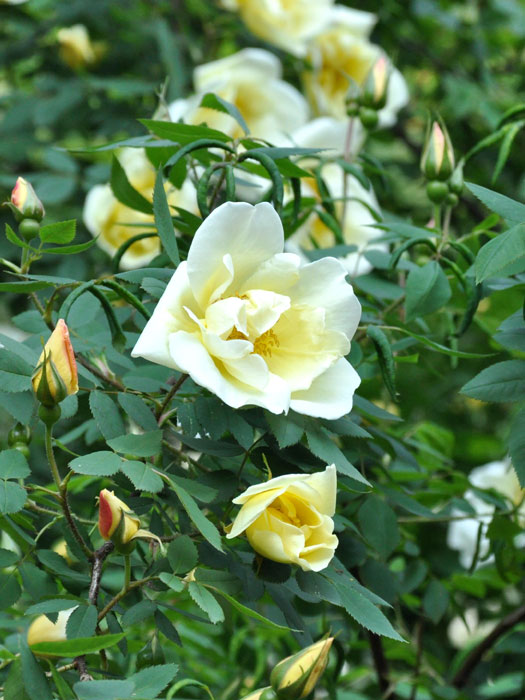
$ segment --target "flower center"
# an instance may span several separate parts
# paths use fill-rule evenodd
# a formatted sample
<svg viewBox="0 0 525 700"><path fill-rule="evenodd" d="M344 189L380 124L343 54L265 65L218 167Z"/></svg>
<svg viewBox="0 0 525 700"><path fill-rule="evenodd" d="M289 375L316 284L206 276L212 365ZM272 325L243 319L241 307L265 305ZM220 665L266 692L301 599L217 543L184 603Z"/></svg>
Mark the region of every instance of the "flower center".
<svg viewBox="0 0 525 700"><path fill-rule="evenodd" d="M272 329L269 329L257 338L254 342L254 353L263 356L272 356L273 349L280 346L279 339Z"/></svg>

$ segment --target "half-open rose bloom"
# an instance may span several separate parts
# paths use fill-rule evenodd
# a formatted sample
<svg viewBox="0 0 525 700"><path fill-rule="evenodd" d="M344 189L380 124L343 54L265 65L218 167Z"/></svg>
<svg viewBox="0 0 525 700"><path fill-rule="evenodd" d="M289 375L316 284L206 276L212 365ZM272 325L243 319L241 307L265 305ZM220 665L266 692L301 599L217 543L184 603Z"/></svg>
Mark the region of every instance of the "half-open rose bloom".
<svg viewBox="0 0 525 700"><path fill-rule="evenodd" d="M345 278L346 268L330 256L305 266L298 255L283 252L284 238L281 220L271 204L226 203L214 210L198 229L189 250L187 261L179 265L131 354L189 374L195 382L206 388L234 408L250 404L264 407L274 413L287 412L290 408L300 413L334 419L351 410L353 394L360 382L360 377L345 358L360 318L361 307Z"/></svg>
<svg viewBox="0 0 525 700"><path fill-rule="evenodd" d="M330 10L335 0L222 0L221 4L227 9L239 12L240 16L249 29L257 36L274 45L298 56L304 56L308 40L322 29L329 22Z"/></svg>
<svg viewBox="0 0 525 700"><path fill-rule="evenodd" d="M205 123L210 127L220 130L235 138L245 135L237 121L229 115L213 109L199 107L203 96L211 92L236 106L242 115L250 131L251 136L261 138L280 145L284 142L285 136L301 126L307 121L309 113L308 103L296 88L281 79L282 69L279 59L268 51L255 48L246 48L227 57L196 67L193 76L196 94L189 98L177 100L170 105L169 112L172 121L183 119L186 123L197 124Z"/></svg>
<svg viewBox="0 0 525 700"><path fill-rule="evenodd" d="M331 9L330 25L311 41L308 51L308 57L312 65L312 70L305 71L303 78L307 96L316 114L321 115L328 115L341 120L346 119L346 98L351 84L350 79L362 87L374 65L383 54L380 47L370 42L369 37L376 20L375 15L338 5ZM408 101L409 96L406 83L400 72L392 66L388 83L386 103L385 107L379 111L379 124L384 127L390 126L395 123L397 113Z"/></svg>
<svg viewBox="0 0 525 700"><path fill-rule="evenodd" d="M234 538L245 532L251 547L265 558L278 562L298 565L304 571L319 571L327 567L334 555L339 539L333 533L334 525L332 518L335 512L337 486L336 467L330 464L323 472L311 474L293 474L280 476L250 487L232 502L242 506L226 538Z"/></svg>
<svg viewBox="0 0 525 700"><path fill-rule="evenodd" d="M461 564L466 568L470 567L475 553L480 523L482 527L482 533L479 545L479 558L484 560L490 549L490 542L486 535L487 528L492 519L496 507L484 501L474 490L470 489L464 493L464 498L476 512L472 517L450 522L448 530L447 543L450 548L458 551ZM473 469L469 476L469 480L473 487L480 489L493 489L501 494L514 506L520 505L517 513L519 525L525 529L525 489L521 488L516 474L509 460L502 460L489 463L480 467ZM455 508L451 515L457 516L466 515L463 511ZM522 545L525 539L525 533L517 535Z"/></svg>
<svg viewBox="0 0 525 700"><path fill-rule="evenodd" d="M122 244L131 238L141 233L155 233L154 216L130 208L118 201L114 195L109 184L95 186L89 191L84 206L83 217L85 225L93 236L98 236L97 244L112 257ZM126 148L120 152L119 159L132 186L148 200L152 201L156 172L153 166L147 158L143 149ZM138 268L148 264L161 251L158 236L142 239L132 244L122 257L120 264L122 269L127 270ZM197 213L195 188L191 181L187 178L179 191L169 183L164 184L169 207L179 207Z"/></svg>

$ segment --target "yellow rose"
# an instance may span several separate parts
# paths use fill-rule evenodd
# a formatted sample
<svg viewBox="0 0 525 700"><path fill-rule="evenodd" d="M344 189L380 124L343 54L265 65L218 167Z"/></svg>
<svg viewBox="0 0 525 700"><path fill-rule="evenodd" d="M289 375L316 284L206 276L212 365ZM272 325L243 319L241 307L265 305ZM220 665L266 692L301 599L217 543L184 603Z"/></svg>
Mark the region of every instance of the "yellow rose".
<svg viewBox="0 0 525 700"><path fill-rule="evenodd" d="M242 137L244 133L240 125L229 115L212 109L199 107L204 94L211 92L234 105L239 109L253 137L263 138L275 144L284 145L284 137L307 122L309 110L306 100L296 88L281 79L282 69L279 59L267 51L255 48L247 48L227 57L196 67L193 78L196 94L190 98L177 100L169 106L170 119L176 122L182 118L187 123L198 125L202 123L227 133L234 138Z"/></svg>
<svg viewBox="0 0 525 700"><path fill-rule="evenodd" d="M57 33L57 40L59 44L59 51L61 59L73 70L91 65L96 61L97 55L95 48L90 39L87 28L80 23L70 27L60 29Z"/></svg>
<svg viewBox="0 0 525 700"><path fill-rule="evenodd" d="M242 506L226 538L233 538L245 532L249 542L253 549L266 558L277 562L295 564L305 571L319 571L328 567L339 541L333 533L334 525L332 518L335 511L337 485L335 465L330 465L322 472L309 475L301 474L284 475L250 487L232 502Z"/></svg>
<svg viewBox="0 0 525 700"><path fill-rule="evenodd" d="M333 419L349 413L360 377L345 358L349 352L351 339L359 322L361 309L351 286L346 281L346 270L340 262L330 257L305 265L297 255L283 252L284 234L280 218L271 205L227 202L214 210L196 231L186 261L179 264L131 354L189 374L195 382L206 388L234 408L246 405L261 406L276 414L292 409L304 414Z"/></svg>
<svg viewBox="0 0 525 700"><path fill-rule="evenodd" d="M109 184L94 186L88 194L84 206L83 217L85 225L93 236L98 236L97 244L112 257L122 244L131 238L142 233L155 233L154 216L127 207L116 199ZM142 149L127 148L122 151L119 159L132 186L148 200L152 201L156 172ZM155 237L145 238L133 243L123 255L120 263L121 269L130 270L147 265L160 251L159 237ZM196 195L194 185L187 179L180 190L175 189L169 182L165 186L168 202L171 207L179 207L197 213Z"/></svg>
<svg viewBox="0 0 525 700"><path fill-rule="evenodd" d="M313 68L302 75L307 96L315 112L319 115L329 115L341 120L346 119L346 98L352 80L360 86L364 84L373 67L383 54L380 47L370 42L369 35L377 18L372 14L337 5L331 9L330 24L311 41L308 50L308 56ZM406 84L399 71L392 67L388 83L385 107L379 111L379 124L384 127L392 125L395 121L397 112L408 102L408 92Z"/></svg>
<svg viewBox="0 0 525 700"><path fill-rule="evenodd" d="M33 389L38 400L44 405L52 406L60 402L69 395L77 393L78 389L78 382L76 361L67 326L63 319L59 319L53 332L48 340L40 357L32 378Z"/></svg>
<svg viewBox="0 0 525 700"><path fill-rule="evenodd" d="M324 27L329 20L329 12L335 0L223 0L222 4L226 9L238 11L242 20L255 35L297 56L303 56L306 51L307 41Z"/></svg>
<svg viewBox="0 0 525 700"><path fill-rule="evenodd" d="M30 625L27 632L27 642L29 646L39 643L44 642L66 641L67 637L66 632L67 621L72 613L76 608L76 606L71 609L60 611L57 618L56 622L52 623L46 615L39 615Z"/></svg>

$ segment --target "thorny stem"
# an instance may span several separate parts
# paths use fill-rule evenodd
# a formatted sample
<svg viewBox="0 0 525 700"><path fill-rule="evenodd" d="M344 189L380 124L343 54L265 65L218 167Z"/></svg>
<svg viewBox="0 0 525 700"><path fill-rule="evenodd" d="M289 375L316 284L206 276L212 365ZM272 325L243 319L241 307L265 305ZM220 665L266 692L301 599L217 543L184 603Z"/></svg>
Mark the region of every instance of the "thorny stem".
<svg viewBox="0 0 525 700"><path fill-rule="evenodd" d="M125 564L125 573L123 589L121 590L126 591L129 587L131 579L131 555L128 554L124 556Z"/></svg>
<svg viewBox="0 0 525 700"><path fill-rule="evenodd" d="M67 481L65 485L61 480L53 449L52 438L52 425L46 425L45 430L45 445L46 453L53 477L58 490L59 500L62 510L72 533L88 560L93 561L93 553L84 540L78 529L71 512L69 505L67 493Z"/></svg>
<svg viewBox="0 0 525 700"><path fill-rule="evenodd" d="M475 668L482 659L485 653L492 648L499 638L517 624L525 620L525 605L518 608L501 620L485 639L480 642L471 652L453 678L452 683L455 687L460 688L464 687Z"/></svg>
<svg viewBox="0 0 525 700"><path fill-rule="evenodd" d="M189 376L188 374L182 374L179 378L173 385L165 397L160 407L156 412L157 421L160 426L164 417L164 413L174 395L176 394L179 389Z"/></svg>

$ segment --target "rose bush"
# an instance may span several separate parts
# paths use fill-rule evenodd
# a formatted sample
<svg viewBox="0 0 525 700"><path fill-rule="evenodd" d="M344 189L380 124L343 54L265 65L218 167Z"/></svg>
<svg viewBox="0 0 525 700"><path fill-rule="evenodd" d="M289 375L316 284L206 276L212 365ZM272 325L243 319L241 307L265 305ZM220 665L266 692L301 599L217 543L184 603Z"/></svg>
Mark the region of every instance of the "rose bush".
<svg viewBox="0 0 525 700"><path fill-rule="evenodd" d="M337 486L336 467L330 464L323 472L311 474L290 474L274 478L264 483L251 486L232 501L242 507L235 519L227 538L233 538L245 532L249 542L253 549L266 558L277 562L295 564L305 571L319 571L327 567L334 555L338 542L337 536L333 534L334 524L332 518L335 512Z"/></svg>
<svg viewBox="0 0 525 700"><path fill-rule="evenodd" d="M299 413L335 419L347 413L352 405L352 396L360 381L358 375L345 358L360 317L360 306L351 287L345 280L346 270L339 261L329 257L304 266L297 255L283 252L284 239L281 220L270 204L225 203L212 212L196 232L186 261L179 265L134 348L132 354L189 374L195 382L209 389L230 406L259 405L275 413L287 412L291 408Z"/></svg>

